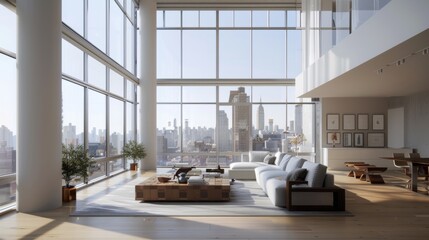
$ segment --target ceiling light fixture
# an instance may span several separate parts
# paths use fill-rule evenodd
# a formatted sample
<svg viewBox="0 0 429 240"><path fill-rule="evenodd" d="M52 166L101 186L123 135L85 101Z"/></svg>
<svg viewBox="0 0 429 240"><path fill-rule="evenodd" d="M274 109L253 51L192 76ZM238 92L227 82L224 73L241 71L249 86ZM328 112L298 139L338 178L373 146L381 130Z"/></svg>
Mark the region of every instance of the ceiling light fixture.
<svg viewBox="0 0 429 240"><path fill-rule="evenodd" d="M401 59L396 62L396 66L399 66L405 63L405 58L404 58L402 59Z"/></svg>
<svg viewBox="0 0 429 240"><path fill-rule="evenodd" d="M422 53L424 55L428 55L429 53L429 48L427 48L423 50Z"/></svg>

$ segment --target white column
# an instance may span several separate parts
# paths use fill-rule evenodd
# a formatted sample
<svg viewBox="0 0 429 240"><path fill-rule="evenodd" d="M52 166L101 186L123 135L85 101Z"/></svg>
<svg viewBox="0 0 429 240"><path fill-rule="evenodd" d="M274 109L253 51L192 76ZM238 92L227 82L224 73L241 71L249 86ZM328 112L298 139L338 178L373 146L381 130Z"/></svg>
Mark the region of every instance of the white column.
<svg viewBox="0 0 429 240"><path fill-rule="evenodd" d="M156 9L156 0L145 0L140 2L140 34L141 46L140 50L141 60L140 66L141 70L140 83L140 108L139 112L140 116L140 129L141 141L145 146L147 152L147 156L143 160L139 166L141 171L146 170L156 170L156 148L157 142L156 127Z"/></svg>
<svg viewBox="0 0 429 240"><path fill-rule="evenodd" d="M58 208L62 205L61 166L61 104L62 100L61 95L61 1L55 0L41 0L35 1L17 0L18 34L17 66L18 70L17 93L18 97L17 166L17 209L21 212L35 212Z"/></svg>

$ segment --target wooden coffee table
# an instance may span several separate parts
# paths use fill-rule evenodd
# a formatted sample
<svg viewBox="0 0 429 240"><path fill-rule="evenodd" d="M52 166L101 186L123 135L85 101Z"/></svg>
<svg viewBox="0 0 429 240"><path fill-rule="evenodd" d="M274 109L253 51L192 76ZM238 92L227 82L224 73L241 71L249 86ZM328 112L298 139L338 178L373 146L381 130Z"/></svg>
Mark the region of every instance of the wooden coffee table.
<svg viewBox="0 0 429 240"><path fill-rule="evenodd" d="M135 200L152 201L230 201L230 179L214 178L205 179L206 183L204 184L193 185L185 184L180 184L174 181L170 181L166 183L160 183L156 175L135 186Z"/></svg>

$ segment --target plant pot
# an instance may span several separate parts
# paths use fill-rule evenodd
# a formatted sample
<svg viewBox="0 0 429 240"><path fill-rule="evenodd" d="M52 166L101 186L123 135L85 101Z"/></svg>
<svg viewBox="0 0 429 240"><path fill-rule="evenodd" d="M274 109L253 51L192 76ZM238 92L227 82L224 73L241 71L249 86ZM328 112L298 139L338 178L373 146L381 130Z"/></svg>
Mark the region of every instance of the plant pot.
<svg viewBox="0 0 429 240"><path fill-rule="evenodd" d="M62 201L65 202L69 202L75 200L76 200L76 188L74 186L70 187L67 187L63 186L62 189Z"/></svg>
<svg viewBox="0 0 429 240"><path fill-rule="evenodd" d="M136 171L138 167L138 163L131 163L130 166L130 170L135 171Z"/></svg>

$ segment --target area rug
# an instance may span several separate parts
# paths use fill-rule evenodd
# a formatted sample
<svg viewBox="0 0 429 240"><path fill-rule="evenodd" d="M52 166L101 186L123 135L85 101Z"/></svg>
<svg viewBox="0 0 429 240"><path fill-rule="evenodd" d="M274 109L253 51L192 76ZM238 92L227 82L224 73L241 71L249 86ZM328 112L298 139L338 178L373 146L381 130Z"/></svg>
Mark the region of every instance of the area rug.
<svg viewBox="0 0 429 240"><path fill-rule="evenodd" d="M112 190L92 201L78 201L76 205L76 210L69 215L82 217L87 216L152 216L156 217L165 216L171 217L180 216L202 216L206 217L211 216L353 216L350 212L314 211L288 211L287 209L274 206L255 181L235 181L231 186L230 201L226 202L154 202L148 203L134 200L134 184L132 182L116 187Z"/></svg>

